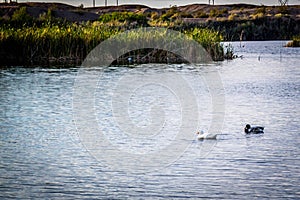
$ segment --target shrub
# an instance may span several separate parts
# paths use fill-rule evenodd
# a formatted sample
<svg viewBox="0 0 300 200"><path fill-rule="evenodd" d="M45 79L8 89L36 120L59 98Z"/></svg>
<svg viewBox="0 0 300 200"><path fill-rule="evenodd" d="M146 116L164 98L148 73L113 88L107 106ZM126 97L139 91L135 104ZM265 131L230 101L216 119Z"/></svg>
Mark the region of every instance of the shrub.
<svg viewBox="0 0 300 200"><path fill-rule="evenodd" d="M193 18L192 14L184 12L183 12L179 14L181 15L180 16L183 18Z"/></svg>
<svg viewBox="0 0 300 200"><path fill-rule="evenodd" d="M209 17L218 17L219 13L218 15L218 10L216 9L212 9L211 11L210 9Z"/></svg>
<svg viewBox="0 0 300 200"><path fill-rule="evenodd" d="M173 20L180 16L180 14L178 10L177 6L172 6L171 8L167 10L167 12L162 15L161 15L160 19L162 20L160 21L164 21L168 22Z"/></svg>
<svg viewBox="0 0 300 200"><path fill-rule="evenodd" d="M228 14L228 9L225 8L220 11L222 15L223 14Z"/></svg>
<svg viewBox="0 0 300 200"><path fill-rule="evenodd" d="M178 12L174 14L169 18L172 20L174 20L182 18L193 18L193 16L191 14L182 12Z"/></svg>
<svg viewBox="0 0 300 200"><path fill-rule="evenodd" d="M178 9L176 5L172 6L168 11L168 13L173 14L177 13L178 11Z"/></svg>
<svg viewBox="0 0 300 200"><path fill-rule="evenodd" d="M289 14L289 11L287 6L280 6L279 8L279 12L283 14Z"/></svg>
<svg viewBox="0 0 300 200"><path fill-rule="evenodd" d="M143 24L147 23L147 20L145 16L141 14L137 14L132 12L114 12L110 13L104 14L99 17L99 21L104 23L113 22L111 21L126 22L130 23L133 22L137 22L141 24Z"/></svg>
<svg viewBox="0 0 300 200"><path fill-rule="evenodd" d="M152 12L151 14L151 18L152 20L156 20L159 19L159 16L157 12Z"/></svg>
<svg viewBox="0 0 300 200"><path fill-rule="evenodd" d="M237 14L233 14L233 13L229 15L228 18L229 21L232 21L236 19L238 15Z"/></svg>
<svg viewBox="0 0 300 200"><path fill-rule="evenodd" d="M53 21L54 17L54 13L52 9L50 8L49 7L46 14L46 12L41 14L40 13L39 20L44 21Z"/></svg>
<svg viewBox="0 0 300 200"><path fill-rule="evenodd" d="M194 16L197 18L208 18L209 16L207 13L200 11Z"/></svg>
<svg viewBox="0 0 300 200"><path fill-rule="evenodd" d="M225 8L221 10L215 9L210 10L210 12L209 16L212 17L221 17L225 14L228 14L228 10Z"/></svg>
<svg viewBox="0 0 300 200"><path fill-rule="evenodd" d="M171 19L175 18L172 16L177 15L178 15L178 13L174 13L171 11L170 13L168 10L168 12L162 15L161 15L160 19L163 21L171 21Z"/></svg>
<svg viewBox="0 0 300 200"><path fill-rule="evenodd" d="M261 14L265 15L266 13L266 7L264 6L257 8L255 12L255 14Z"/></svg>
<svg viewBox="0 0 300 200"><path fill-rule="evenodd" d="M25 7L21 7L21 8L15 11L12 16L12 21L27 23L25 22L30 22L34 19L27 13L27 8Z"/></svg>
<svg viewBox="0 0 300 200"><path fill-rule="evenodd" d="M253 19L257 19L262 18L265 16L263 13L256 13L258 14L251 15Z"/></svg>
<svg viewBox="0 0 300 200"><path fill-rule="evenodd" d="M279 13L275 14L275 16L276 18L280 18L284 16L282 13Z"/></svg>

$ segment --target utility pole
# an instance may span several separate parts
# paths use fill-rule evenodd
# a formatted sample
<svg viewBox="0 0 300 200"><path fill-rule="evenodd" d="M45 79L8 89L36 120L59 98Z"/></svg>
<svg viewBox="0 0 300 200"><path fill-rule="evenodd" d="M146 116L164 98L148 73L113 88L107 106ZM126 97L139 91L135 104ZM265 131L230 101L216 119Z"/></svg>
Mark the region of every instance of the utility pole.
<svg viewBox="0 0 300 200"><path fill-rule="evenodd" d="M93 0L93 7L95 7L95 0Z"/></svg>
<svg viewBox="0 0 300 200"><path fill-rule="evenodd" d="M107 0L105 0L105 6L107 6Z"/></svg>
<svg viewBox="0 0 300 200"><path fill-rule="evenodd" d="M118 4L118 0L116 0L116 3L118 7L119 2Z"/></svg>

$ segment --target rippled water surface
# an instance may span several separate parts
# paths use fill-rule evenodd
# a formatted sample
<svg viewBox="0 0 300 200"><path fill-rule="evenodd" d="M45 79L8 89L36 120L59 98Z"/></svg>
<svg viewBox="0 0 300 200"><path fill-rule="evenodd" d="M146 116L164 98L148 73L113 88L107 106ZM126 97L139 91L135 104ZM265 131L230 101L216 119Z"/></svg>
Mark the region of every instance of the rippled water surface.
<svg viewBox="0 0 300 200"><path fill-rule="evenodd" d="M77 68L70 69L20 68L0 69L0 198L82 199L105 198L123 199L128 198L209 198L244 199L281 198L298 199L300 195L300 134L300 67L300 48L284 48L285 41L255 42L232 43L237 54L242 57L231 61L218 62L205 65L143 65L136 68L96 67L87 69ZM197 130L209 131L214 124L222 122L223 126L216 140L198 141L195 134ZM243 129L246 123L265 126L265 134L245 136ZM209 84L218 80L209 75L218 73L223 85L220 91ZM219 97L225 96L224 102L219 106L214 93ZM96 85L89 85L96 74Z"/></svg>

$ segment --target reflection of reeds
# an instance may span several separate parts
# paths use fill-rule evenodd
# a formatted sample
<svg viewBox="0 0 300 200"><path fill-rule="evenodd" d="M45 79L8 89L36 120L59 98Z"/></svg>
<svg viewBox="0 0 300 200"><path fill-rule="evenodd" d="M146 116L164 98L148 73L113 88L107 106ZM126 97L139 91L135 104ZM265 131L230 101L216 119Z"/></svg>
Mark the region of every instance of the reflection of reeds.
<svg viewBox="0 0 300 200"><path fill-rule="evenodd" d="M24 26L20 28L16 28L8 26L4 26L0 27L0 65L43 65L56 64L71 65L80 64L89 52L102 41L126 29L123 28L96 23L76 24L58 25L60 24L44 24L40 27L36 26ZM195 29L183 31L183 32L198 42L211 54L214 60L223 60L223 50L220 44L222 37L216 32L206 29ZM128 40L135 40L134 36Z"/></svg>

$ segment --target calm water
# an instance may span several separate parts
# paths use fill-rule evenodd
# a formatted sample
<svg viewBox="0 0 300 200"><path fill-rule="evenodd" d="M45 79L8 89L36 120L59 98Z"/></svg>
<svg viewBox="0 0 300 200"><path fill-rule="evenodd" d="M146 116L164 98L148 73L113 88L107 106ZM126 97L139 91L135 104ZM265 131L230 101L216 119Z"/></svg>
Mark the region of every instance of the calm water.
<svg viewBox="0 0 300 200"><path fill-rule="evenodd" d="M49 199L106 198L122 199L127 198L202 198L248 199L279 198L299 199L300 193L300 109L300 48L283 48L284 41L274 42L254 42L234 43L236 53L243 58L233 60L196 66L184 65L144 65L137 68L105 68L97 67L86 70L78 69L33 69L17 68L0 70L0 198L16 198L20 199L35 198ZM220 75L224 88L225 103L217 110L213 110L214 105L212 91L205 82L205 76L216 72ZM195 134L197 130L209 130L211 125L215 123L213 119L216 112L223 126L216 141L198 141ZM265 126L265 134L245 136L243 130L246 123ZM92 101L88 99L89 82L99 71L98 81L94 87ZM174 82L164 82L163 78L166 73L169 77L177 74L184 78ZM78 87L78 74L83 74L80 79L82 85ZM176 87L176 82L182 83L181 87ZM150 83L153 79L157 84ZM186 122L191 122L190 128ZM176 135L180 136L177 141Z"/></svg>

